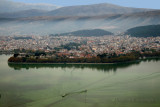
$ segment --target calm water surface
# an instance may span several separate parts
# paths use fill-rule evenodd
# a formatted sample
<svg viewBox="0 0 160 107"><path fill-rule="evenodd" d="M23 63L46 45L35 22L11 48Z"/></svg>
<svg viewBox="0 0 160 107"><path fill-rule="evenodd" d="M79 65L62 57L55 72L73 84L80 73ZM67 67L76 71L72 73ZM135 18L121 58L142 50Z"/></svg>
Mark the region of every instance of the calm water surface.
<svg viewBox="0 0 160 107"><path fill-rule="evenodd" d="M34 64L28 65L24 65L8 64L7 60L10 56L0 55L0 107L160 107L160 60L154 60L130 63L121 64L99 65L71 65L57 64L53 65L45 64L38 65Z"/></svg>

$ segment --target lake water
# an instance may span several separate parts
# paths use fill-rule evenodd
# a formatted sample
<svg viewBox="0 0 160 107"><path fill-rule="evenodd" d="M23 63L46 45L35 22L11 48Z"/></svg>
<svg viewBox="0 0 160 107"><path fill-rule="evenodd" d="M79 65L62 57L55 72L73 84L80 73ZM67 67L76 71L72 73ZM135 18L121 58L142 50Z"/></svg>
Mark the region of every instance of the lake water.
<svg viewBox="0 0 160 107"><path fill-rule="evenodd" d="M107 65L103 64L91 65L92 64L82 65L76 65L54 64L55 65L47 64L37 64L26 65L8 64L7 60L10 56L0 55L0 107L160 107L160 60L148 60L139 62L119 64L111 64Z"/></svg>

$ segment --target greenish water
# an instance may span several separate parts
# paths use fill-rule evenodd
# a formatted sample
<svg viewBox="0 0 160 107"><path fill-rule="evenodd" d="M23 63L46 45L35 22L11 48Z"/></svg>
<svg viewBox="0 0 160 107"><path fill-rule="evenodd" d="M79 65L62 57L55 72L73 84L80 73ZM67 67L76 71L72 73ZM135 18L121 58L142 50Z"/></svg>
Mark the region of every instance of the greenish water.
<svg viewBox="0 0 160 107"><path fill-rule="evenodd" d="M160 107L160 60L147 60L139 62L126 63L120 64L112 64L108 65L102 64L93 65L91 64L83 65L76 64L78 65L70 64L72 65L56 64L53 65L49 64L32 64L28 65L18 64L8 64L7 60L10 56L1 55L0 58L0 107Z"/></svg>

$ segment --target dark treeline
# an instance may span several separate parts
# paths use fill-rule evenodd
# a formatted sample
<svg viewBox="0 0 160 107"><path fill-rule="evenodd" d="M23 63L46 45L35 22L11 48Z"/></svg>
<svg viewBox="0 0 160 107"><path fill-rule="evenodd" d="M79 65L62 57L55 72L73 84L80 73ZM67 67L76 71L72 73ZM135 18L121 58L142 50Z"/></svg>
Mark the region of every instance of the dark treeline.
<svg viewBox="0 0 160 107"><path fill-rule="evenodd" d="M33 59L33 57L27 57L29 56L23 57L17 57L17 55L13 55L15 56L9 58L8 61L8 62L25 63L113 63L126 62L138 60L139 58L148 57L160 57L160 52L153 52L151 53L147 52L142 54L139 52L135 52L137 51L129 53L128 53L124 55L108 54L100 54L96 56L98 57L86 58L70 58L64 57L48 58L41 58L37 56L36 55Z"/></svg>
<svg viewBox="0 0 160 107"><path fill-rule="evenodd" d="M113 33L111 33L111 32L100 29L95 29L91 30L80 30L72 32L59 34L50 34L50 36L65 36L69 35L78 36L86 37L87 36L100 36L109 35L113 35Z"/></svg>
<svg viewBox="0 0 160 107"><path fill-rule="evenodd" d="M78 50L78 46L80 46L80 44L79 43L71 42L72 43L68 43L64 45L62 45L59 47L53 48L56 50L62 49L66 49L69 50L74 49Z"/></svg>
<svg viewBox="0 0 160 107"><path fill-rule="evenodd" d="M34 39L31 37L14 37L15 40L24 39Z"/></svg>
<svg viewBox="0 0 160 107"><path fill-rule="evenodd" d="M59 68L66 69L64 68L77 69L82 69L86 68L93 69L106 72L112 71L116 71L119 68L126 68L132 65L137 65L141 62L139 61L133 61L135 62L126 63L110 64L62 64L64 63L60 64L42 64L44 63L36 64L24 64L8 63L8 65L11 69L12 68L16 70L27 69L32 69L47 68Z"/></svg>
<svg viewBox="0 0 160 107"><path fill-rule="evenodd" d="M26 70L31 69L47 68L59 68L66 69L64 68L76 69L74 68L78 69L82 69L86 68L93 69L106 72L113 71L117 72L115 71L119 68L125 68L129 67L133 65L136 65L140 64L141 61L145 62L148 61L159 61L160 59L160 58L147 58L145 59L140 60L136 61L133 61L128 63L128 62L113 64L104 64L106 65L102 64L62 64L64 63L60 64L45 64L41 63L37 64L24 64L18 63L20 64L14 63L8 63L8 65L9 67L14 69L15 70L28 69Z"/></svg>
<svg viewBox="0 0 160 107"><path fill-rule="evenodd" d="M137 37L155 37L160 36L160 25L151 25L147 26L143 26L132 28L128 30L127 30L126 34Z"/></svg>

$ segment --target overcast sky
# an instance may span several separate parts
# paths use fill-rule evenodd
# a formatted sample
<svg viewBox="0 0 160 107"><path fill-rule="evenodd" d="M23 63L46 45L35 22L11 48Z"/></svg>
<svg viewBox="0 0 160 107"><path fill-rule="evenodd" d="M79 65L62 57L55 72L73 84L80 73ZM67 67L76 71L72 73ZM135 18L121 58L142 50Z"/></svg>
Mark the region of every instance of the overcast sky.
<svg viewBox="0 0 160 107"><path fill-rule="evenodd" d="M149 8L160 9L160 0L13 0L11 1L16 1L28 3L51 3L55 5L64 6L80 5L96 4L99 3L110 3L119 5L129 7L147 8Z"/></svg>

